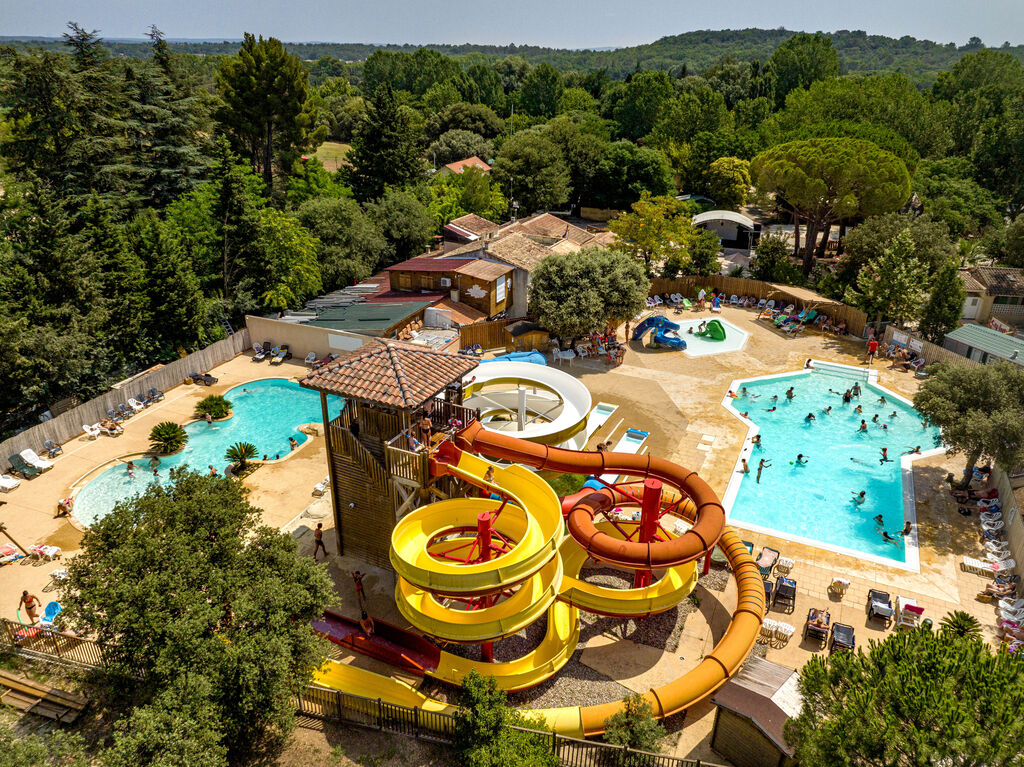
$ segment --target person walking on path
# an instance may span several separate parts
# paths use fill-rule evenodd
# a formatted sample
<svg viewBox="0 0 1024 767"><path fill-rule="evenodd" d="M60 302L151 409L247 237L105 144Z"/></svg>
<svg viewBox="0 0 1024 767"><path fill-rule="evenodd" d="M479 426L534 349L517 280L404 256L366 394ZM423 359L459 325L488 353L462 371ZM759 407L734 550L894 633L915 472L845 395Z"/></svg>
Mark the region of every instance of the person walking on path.
<svg viewBox="0 0 1024 767"><path fill-rule="evenodd" d="M325 545L323 541L323 523L318 523L314 533L315 544L314 549L314 560L317 561L317 555L320 549L323 549L325 559L328 555L328 553Z"/></svg>
<svg viewBox="0 0 1024 767"><path fill-rule="evenodd" d="M871 366L873 360L876 355L878 347L878 343L876 339L871 339L867 345L867 351L866 362L868 366Z"/></svg>
<svg viewBox="0 0 1024 767"><path fill-rule="evenodd" d="M19 603L19 608L24 607L32 625L38 621L37 612L40 606L40 602L37 597L24 590Z"/></svg>
<svg viewBox="0 0 1024 767"><path fill-rule="evenodd" d="M357 601L361 610L365 612L366 607L363 583L363 575L359 570L351 572L355 586Z"/></svg>

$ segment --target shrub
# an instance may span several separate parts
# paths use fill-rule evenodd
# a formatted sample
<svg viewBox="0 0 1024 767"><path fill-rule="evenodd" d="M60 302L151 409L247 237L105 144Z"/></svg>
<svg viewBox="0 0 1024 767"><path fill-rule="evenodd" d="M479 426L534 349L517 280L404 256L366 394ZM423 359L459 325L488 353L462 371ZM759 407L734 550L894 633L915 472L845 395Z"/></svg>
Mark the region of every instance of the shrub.
<svg viewBox="0 0 1024 767"><path fill-rule="evenodd" d="M196 406L195 411L196 417L201 417L208 415L215 419L225 418L230 412L232 403L221 395L210 395L201 400Z"/></svg>
<svg viewBox="0 0 1024 767"><path fill-rule="evenodd" d="M237 465L238 471L245 471L248 461L257 457L258 453L256 446L248 442L237 442L230 446L225 453L225 459Z"/></svg>
<svg viewBox="0 0 1024 767"><path fill-rule="evenodd" d="M982 634L980 622L977 618L962 610L956 610L947 614L940 622L940 632L963 638L981 638Z"/></svg>
<svg viewBox="0 0 1024 767"><path fill-rule="evenodd" d="M173 453L184 447L188 440L188 433L179 425L170 421L165 421L154 426L150 433L150 447L155 452L163 454Z"/></svg>
<svg viewBox="0 0 1024 767"><path fill-rule="evenodd" d="M623 700L623 709L605 720L604 740L612 744L642 751L657 752L659 748L659 742L665 735L665 731L661 724L654 718L652 707L640 694L634 693ZM642 755L623 754L619 764L630 767L647 763Z"/></svg>

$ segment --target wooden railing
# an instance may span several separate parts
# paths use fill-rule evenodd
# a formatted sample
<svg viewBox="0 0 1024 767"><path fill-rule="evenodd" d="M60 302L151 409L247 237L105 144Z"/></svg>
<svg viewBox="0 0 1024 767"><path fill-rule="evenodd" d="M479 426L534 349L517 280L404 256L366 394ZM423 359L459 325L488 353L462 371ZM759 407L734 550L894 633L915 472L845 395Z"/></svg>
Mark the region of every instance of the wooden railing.
<svg viewBox="0 0 1024 767"><path fill-rule="evenodd" d="M105 665L102 646L95 641L47 628L40 628L28 626L3 618L0 631L0 641L15 653L24 657L54 661L65 665L89 669L101 668Z"/></svg>
<svg viewBox="0 0 1024 767"><path fill-rule="evenodd" d="M424 452L413 452L390 444L385 447L386 466L387 470L392 477L408 480L419 486L425 486L429 480L428 455Z"/></svg>
<svg viewBox="0 0 1024 767"><path fill-rule="evenodd" d="M479 420L479 410L470 408L443 400L435 400L432 417L433 422L436 428L441 429L454 425L458 428L466 426L474 420Z"/></svg>
<svg viewBox="0 0 1024 767"><path fill-rule="evenodd" d="M390 489L391 485L387 469L357 440L347 428L339 426L332 422L328 434L332 453L346 455L352 459L383 489Z"/></svg>

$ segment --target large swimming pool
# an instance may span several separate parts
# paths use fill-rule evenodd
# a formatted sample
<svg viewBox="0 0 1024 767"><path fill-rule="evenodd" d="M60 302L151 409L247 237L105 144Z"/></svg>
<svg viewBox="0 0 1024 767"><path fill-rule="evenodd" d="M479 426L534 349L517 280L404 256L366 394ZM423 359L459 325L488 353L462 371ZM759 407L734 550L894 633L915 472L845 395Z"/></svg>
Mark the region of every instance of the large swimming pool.
<svg viewBox="0 0 1024 767"><path fill-rule="evenodd" d="M906 524L901 456L919 446L923 453L940 445L938 429L924 425L918 412L890 392L866 381L866 374L833 368L832 372L814 371L733 383L737 393L745 386L748 393L728 403L757 426L761 446L744 447L750 473L737 473L725 497L731 522L835 550L867 555L871 560L917 567L916 548L909 558L903 536L898 534ZM858 382L862 393L844 405L842 394ZM884 541L874 517L882 515L882 528L898 540L897 544ZM762 459L768 463L758 480L758 465ZM856 503L855 494L865 491L864 503ZM881 461L883 448L887 448L888 461ZM796 461L802 453L807 463ZM793 398L785 395L792 386Z"/></svg>
<svg viewBox="0 0 1024 767"><path fill-rule="evenodd" d="M155 480L167 482L171 469L185 464L204 473L211 464L222 474L228 463L224 457L227 448L237 442L250 442L256 446L259 459L266 455L271 459L290 453L290 436L301 444L309 438L297 428L308 423L322 423L319 393L300 387L298 383L284 379L264 379L233 388L224 395L232 404L233 415L229 419L211 424L196 422L185 427L189 435L188 443L181 453L161 458L155 478L146 459L134 459L136 467L134 480L129 476L125 463L120 462L90 481L75 497L74 515L83 525L89 525L111 511L116 503L144 490L148 483ZM328 408L332 419L341 411L342 399L328 396Z"/></svg>

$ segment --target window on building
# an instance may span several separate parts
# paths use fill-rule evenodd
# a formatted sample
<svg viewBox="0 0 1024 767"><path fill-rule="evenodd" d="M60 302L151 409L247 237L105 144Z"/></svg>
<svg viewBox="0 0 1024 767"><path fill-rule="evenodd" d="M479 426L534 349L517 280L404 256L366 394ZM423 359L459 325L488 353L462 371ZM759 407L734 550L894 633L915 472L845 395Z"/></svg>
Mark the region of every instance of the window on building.
<svg viewBox="0 0 1024 767"><path fill-rule="evenodd" d="M505 300L506 291L505 280L506 278L502 277L497 280L495 294L495 301L498 302Z"/></svg>

